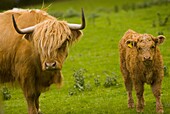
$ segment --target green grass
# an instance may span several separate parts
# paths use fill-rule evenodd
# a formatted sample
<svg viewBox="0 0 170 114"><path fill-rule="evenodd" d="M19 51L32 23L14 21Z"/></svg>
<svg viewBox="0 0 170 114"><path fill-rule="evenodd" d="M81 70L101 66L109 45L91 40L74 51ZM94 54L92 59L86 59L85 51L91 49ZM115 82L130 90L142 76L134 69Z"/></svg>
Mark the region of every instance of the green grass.
<svg viewBox="0 0 170 114"><path fill-rule="evenodd" d="M71 9L79 13L81 8L83 7L86 15L87 26L84 31L83 29L84 35L80 41L70 48L70 52L68 57L64 64L63 70L64 80L64 85L61 89L57 90L55 86L51 86L50 90L42 94L40 98L40 105L41 109L44 114L136 114L136 110L134 109L131 110L127 108L127 99L126 92L124 87L122 77L119 68L119 60L118 43L122 36L128 29L132 29L140 33L148 33L157 36L158 32L162 31L166 37L166 40L164 44L160 46L164 61L164 63L170 70L170 19L166 26L158 26L158 20L157 13L160 13L163 18L170 14L170 9L169 11L170 4L153 5L149 7L145 8L137 8L134 10L125 11L121 9L124 5L129 6L132 4L140 5L147 1L148 2L153 0L121 0L117 1L111 0L103 1L105 0L71 0L69 1L63 1L54 3L53 2L48 11L50 13L56 12L60 12L65 13ZM12 96L10 100L4 102L5 114L27 114L27 105L21 90L18 88L9 88ZM75 71L79 70L81 68L86 69L85 75L85 84L89 84L92 90L86 90L83 92L79 92L75 95L69 96L69 90L73 89L74 83L74 79L73 75ZM164 107L165 114L170 114L170 85L169 83L170 77L165 77L163 81L162 90L162 100ZM156 113L155 108L155 99L151 91L150 86L145 85L145 97L146 105L144 110L144 114L152 114ZM103 85L105 81L107 75L112 76L112 73L116 74L116 77L119 84L118 86L114 86L106 89ZM73 23L79 23L80 21L78 17L69 18L61 17L63 19ZM101 84L99 87L96 87L94 83L94 78L98 77ZM119 10L116 14L114 11L115 6L119 6ZM157 22L156 23L156 27L152 27L153 21ZM41 6L31 6L31 8L41 8ZM96 19L92 18L92 16L98 16ZM133 95L136 101L135 93L134 91ZM47 7L50 4L46 4Z"/></svg>

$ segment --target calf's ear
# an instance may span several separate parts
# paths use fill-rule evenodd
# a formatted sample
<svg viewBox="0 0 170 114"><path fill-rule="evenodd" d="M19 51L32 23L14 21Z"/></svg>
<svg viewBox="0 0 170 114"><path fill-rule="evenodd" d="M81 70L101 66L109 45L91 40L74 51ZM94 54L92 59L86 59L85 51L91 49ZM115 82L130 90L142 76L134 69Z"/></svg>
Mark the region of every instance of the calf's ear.
<svg viewBox="0 0 170 114"><path fill-rule="evenodd" d="M126 42L126 45L130 48L132 48L136 46L136 41L134 41L130 39L129 38Z"/></svg>
<svg viewBox="0 0 170 114"><path fill-rule="evenodd" d="M163 43L164 42L166 37L162 35L160 35L155 38L155 43L159 45Z"/></svg>

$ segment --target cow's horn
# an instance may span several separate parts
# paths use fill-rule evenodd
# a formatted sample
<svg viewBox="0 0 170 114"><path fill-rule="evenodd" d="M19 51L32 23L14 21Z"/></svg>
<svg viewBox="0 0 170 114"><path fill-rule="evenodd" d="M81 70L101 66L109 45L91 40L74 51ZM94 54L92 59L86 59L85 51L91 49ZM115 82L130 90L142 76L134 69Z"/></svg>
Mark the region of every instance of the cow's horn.
<svg viewBox="0 0 170 114"><path fill-rule="evenodd" d="M20 34L28 34L33 32L35 28L35 26L28 27L23 29L19 29L17 25L13 14L12 17L13 25L16 31Z"/></svg>
<svg viewBox="0 0 170 114"><path fill-rule="evenodd" d="M82 9L82 24L68 24L69 28L72 30L81 30L85 28L86 23L85 22L85 18L83 8Z"/></svg>

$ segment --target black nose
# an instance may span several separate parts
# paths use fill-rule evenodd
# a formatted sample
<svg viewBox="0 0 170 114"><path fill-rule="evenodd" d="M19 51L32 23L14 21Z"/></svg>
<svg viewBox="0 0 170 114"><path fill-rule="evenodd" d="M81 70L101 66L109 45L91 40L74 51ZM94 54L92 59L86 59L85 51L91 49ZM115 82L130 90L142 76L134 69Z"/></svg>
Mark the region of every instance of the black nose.
<svg viewBox="0 0 170 114"><path fill-rule="evenodd" d="M46 62L45 65L46 69L56 69L57 65L56 62Z"/></svg>

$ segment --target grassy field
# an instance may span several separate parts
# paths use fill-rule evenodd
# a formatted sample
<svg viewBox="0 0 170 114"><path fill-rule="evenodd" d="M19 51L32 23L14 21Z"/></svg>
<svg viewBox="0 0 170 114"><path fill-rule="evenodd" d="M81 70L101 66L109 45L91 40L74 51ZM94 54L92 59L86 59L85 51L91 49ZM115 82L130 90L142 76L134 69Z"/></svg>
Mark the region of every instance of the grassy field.
<svg viewBox="0 0 170 114"><path fill-rule="evenodd" d="M64 80L64 85L61 89L57 89L53 84L50 89L50 90L42 94L40 98L40 105L41 109L44 114L136 114L136 109L127 109L127 97L119 67L119 60L118 43L122 36L128 29L132 29L140 33L148 33L156 36L160 33L162 33L166 36L166 40L164 44L160 46L166 68L167 75L170 71L170 54L170 19L164 25L165 18L169 16L170 17L170 3L165 2L165 0L109 0L65 0L58 2L52 3L48 10L49 14L61 16L58 19L64 19L71 23L79 23L81 19L75 15L80 13L82 7L83 7L86 15L87 26L85 30L83 30L84 34L83 38L70 49L70 52L68 57L64 64L63 70ZM21 90L18 88L10 88L9 89L11 95L11 99L4 102L4 106L5 114L27 114L27 105ZM166 75L163 81L162 90L162 100L164 107L165 114L170 114L170 76ZM144 111L144 114L152 114L156 113L155 108L155 99L151 91L150 86L145 85L145 99L146 103ZM74 85L77 84L74 77L80 77L83 76L82 83L84 82L83 88L75 88ZM41 8L41 6L31 6L28 8ZM136 101L135 91L133 95ZM45 4L46 8L49 4ZM158 16L160 13L160 19Z"/></svg>

